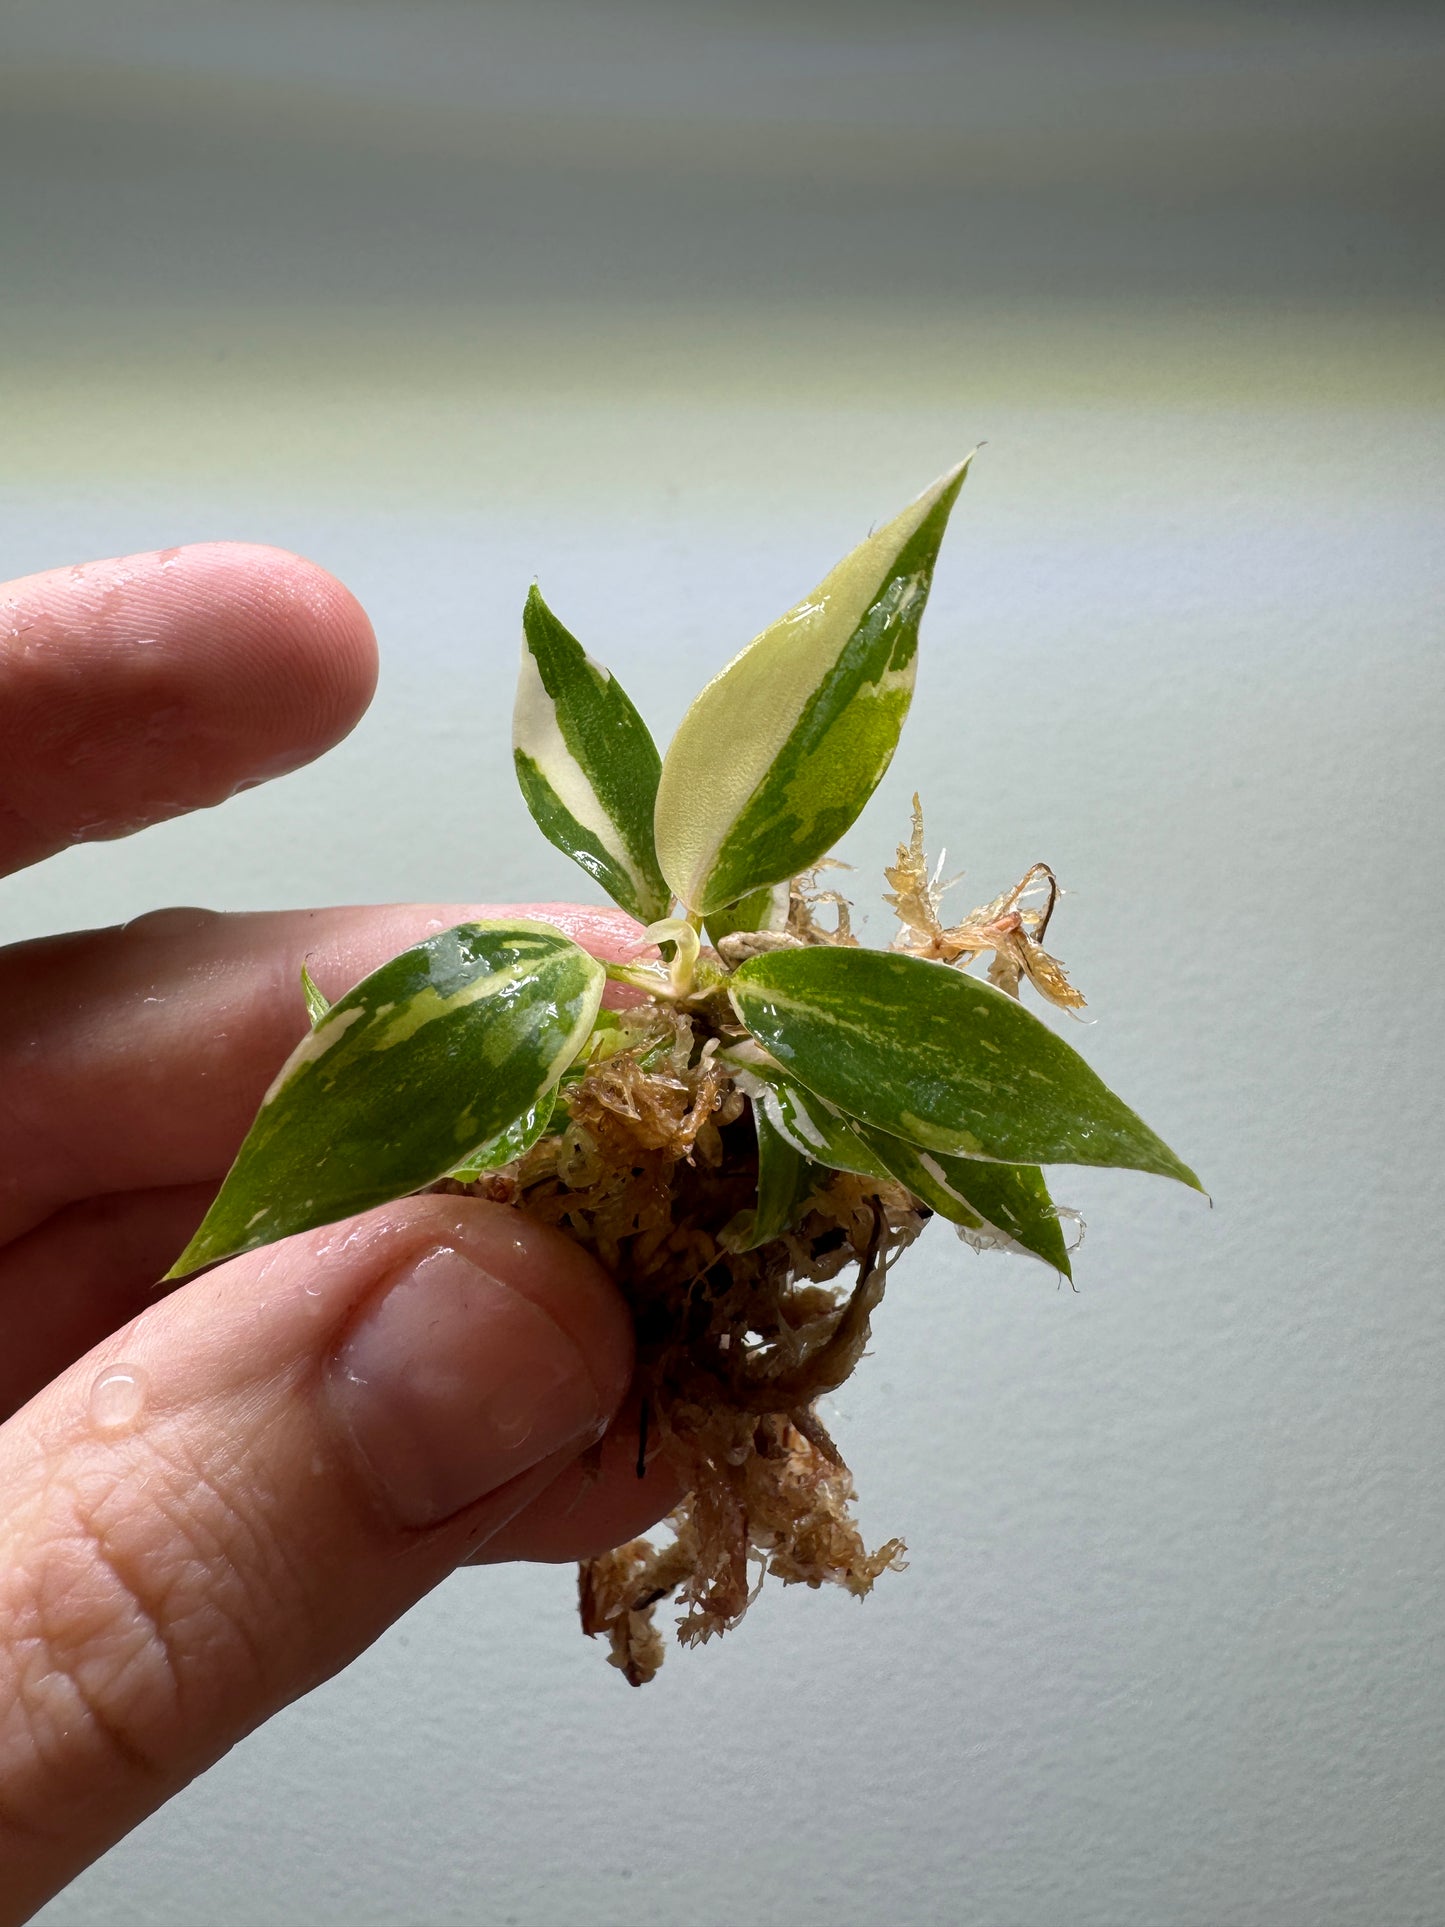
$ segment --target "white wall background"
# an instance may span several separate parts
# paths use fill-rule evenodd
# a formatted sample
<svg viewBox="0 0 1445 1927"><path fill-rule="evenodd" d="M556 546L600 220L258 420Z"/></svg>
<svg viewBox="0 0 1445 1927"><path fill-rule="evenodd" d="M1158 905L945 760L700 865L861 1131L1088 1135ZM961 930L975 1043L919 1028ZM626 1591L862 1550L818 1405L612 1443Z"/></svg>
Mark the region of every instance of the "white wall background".
<svg viewBox="0 0 1445 1927"><path fill-rule="evenodd" d="M569 893L573 873L529 828L505 755L517 609L531 576L665 731L704 678L860 535L979 437L988 441L955 520L926 624L919 699L896 766L847 846L867 909L915 788L981 898L1044 855L1071 887L1054 931L1097 1022L1073 1041L1202 1173L1215 1205L1126 1174L1055 1173L1055 1191L1090 1220L1074 1296L1022 1261L976 1258L938 1228L896 1275L865 1366L829 1415L858 1473L869 1532L907 1538L911 1564L865 1603L768 1589L744 1628L633 1694L576 1633L565 1569L459 1574L344 1675L248 1742L45 1911L46 1927L361 1927L988 1923L988 1927L1422 1927L1445 1918L1440 1176L1441 438L1438 271L1419 173L1440 36L1423 11L1111 10L905 10L885 28L860 9L657 16L309 2L298 8L9 8L11 289L0 331L0 574L224 533L301 548L345 578L374 615L386 666L372 715L322 766L126 845L76 850L0 887L0 932L20 936L190 900L224 907ZM498 153L516 155L520 200L492 197ZM22 106L51 141L21 140Z"/></svg>

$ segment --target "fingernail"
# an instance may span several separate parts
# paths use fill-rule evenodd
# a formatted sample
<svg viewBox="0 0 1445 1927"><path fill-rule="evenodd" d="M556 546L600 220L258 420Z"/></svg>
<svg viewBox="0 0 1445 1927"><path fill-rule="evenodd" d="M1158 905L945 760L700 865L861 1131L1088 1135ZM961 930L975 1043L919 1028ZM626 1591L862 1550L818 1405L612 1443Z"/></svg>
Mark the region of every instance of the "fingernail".
<svg viewBox="0 0 1445 1927"><path fill-rule="evenodd" d="M483 1270L460 1249L436 1248L393 1277L370 1301L327 1366L326 1389L333 1409L398 1523L415 1528L439 1523L574 1442L580 1450L601 1435L606 1417L582 1353L563 1329L533 1301Z"/></svg>

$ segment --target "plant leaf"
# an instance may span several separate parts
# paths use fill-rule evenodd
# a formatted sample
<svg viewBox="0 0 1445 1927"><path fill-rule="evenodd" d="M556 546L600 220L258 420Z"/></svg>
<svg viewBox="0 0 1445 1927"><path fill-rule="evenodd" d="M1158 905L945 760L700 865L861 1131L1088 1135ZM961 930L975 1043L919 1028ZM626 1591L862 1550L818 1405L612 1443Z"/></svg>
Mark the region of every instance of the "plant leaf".
<svg viewBox="0 0 1445 1927"><path fill-rule="evenodd" d="M447 1175L458 1182L471 1182L485 1173L499 1169L519 1158L545 1134L552 1121L559 1091L554 1086L519 1120L490 1139Z"/></svg>
<svg viewBox="0 0 1445 1927"><path fill-rule="evenodd" d="M735 1250L750 1250L780 1235L794 1223L800 1207L814 1186L814 1167L774 1125L766 1109L755 1104L752 1111L756 1128L759 1169L757 1211L736 1240L729 1240Z"/></svg>
<svg viewBox="0 0 1445 1927"><path fill-rule="evenodd" d="M845 558L814 591L756 638L704 689L689 709L665 757L657 798L656 845L664 876L687 909L709 915L752 891L782 882L816 863L856 819L890 762L913 691L918 630L943 533L969 464L967 460L939 479L902 513Z"/></svg>
<svg viewBox="0 0 1445 1927"><path fill-rule="evenodd" d="M969 1232L993 1233L1003 1242L1038 1257L1068 1279L1073 1277L1060 1221L1054 1210L1042 1172L1037 1166L1005 1164L926 1151L864 1125L857 1130L893 1177L936 1212Z"/></svg>
<svg viewBox="0 0 1445 1927"><path fill-rule="evenodd" d="M550 1091L589 1036L605 980L604 968L559 932L542 922L464 923L400 954L340 999L293 1052L269 1090L215 1202L168 1278L414 1192L451 1171L473 1151L522 1119Z"/></svg>
<svg viewBox="0 0 1445 1927"><path fill-rule="evenodd" d="M780 931L787 925L791 894L789 880L776 885L766 886L712 913L707 917L705 927L710 940L715 946L726 936L739 932Z"/></svg>
<svg viewBox="0 0 1445 1927"><path fill-rule="evenodd" d="M755 1113L763 1112L776 1134L789 1143L799 1155L833 1170L850 1172L884 1182L892 1175L888 1167L870 1147L857 1127L827 1103L772 1068L751 1066L734 1070L735 1081L749 1098Z"/></svg>
<svg viewBox="0 0 1445 1927"><path fill-rule="evenodd" d="M774 1133L817 1166L855 1173L881 1182L893 1178L939 1214L970 1231L988 1232L1037 1256L1069 1278L1072 1274L1062 1230L1039 1168L929 1153L848 1117L770 1066L743 1065L723 1055L734 1067L735 1082L749 1096L754 1114L764 1116Z"/></svg>
<svg viewBox="0 0 1445 1927"><path fill-rule="evenodd" d="M1134 1168L1174 1178L1199 1189L1199 1180L1052 1030L1005 993L945 966L899 954L856 949L813 947L773 952L745 963L728 982L739 1019L792 1076L848 1115L927 1150L1021 1164L1069 1163Z"/></svg>
<svg viewBox="0 0 1445 1927"><path fill-rule="evenodd" d="M301 982L303 995L309 1020L313 1027L318 1023L331 1007L329 1001L316 985L307 965L303 960L301 967Z"/></svg>
<svg viewBox="0 0 1445 1927"><path fill-rule="evenodd" d="M514 764L527 806L543 834L596 880L621 907L646 924L666 915L672 898L658 865L653 838L653 818L661 761L647 727L619 684L554 617L534 585L524 608L522 653L513 724Z"/></svg>

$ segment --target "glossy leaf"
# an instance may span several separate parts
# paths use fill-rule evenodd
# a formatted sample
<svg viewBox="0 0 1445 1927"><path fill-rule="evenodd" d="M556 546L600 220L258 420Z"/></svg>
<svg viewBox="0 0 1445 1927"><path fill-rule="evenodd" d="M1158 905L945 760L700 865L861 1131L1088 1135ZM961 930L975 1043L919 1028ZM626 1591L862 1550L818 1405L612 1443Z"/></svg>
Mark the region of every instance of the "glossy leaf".
<svg viewBox="0 0 1445 1927"><path fill-rule="evenodd" d="M844 559L810 595L752 641L701 693L686 714L664 761L657 800L656 843L663 874L688 909L708 915L755 890L782 882L817 862L856 819L891 760L912 697L918 630L942 536L968 466L967 460L939 479L903 512Z"/></svg>
<svg viewBox="0 0 1445 1927"><path fill-rule="evenodd" d="M830 1105L772 1068L752 1067L734 1070L735 1080L749 1098L755 1112L763 1112L775 1132L791 1144L798 1154L831 1169L850 1172L877 1180L885 1180L892 1174L853 1124Z"/></svg>
<svg viewBox="0 0 1445 1927"><path fill-rule="evenodd" d="M859 1132L893 1177L936 1212L969 1232L992 1234L1001 1242L1038 1257L1066 1277L1073 1276L1060 1222L1054 1210L1043 1175L1037 1166L1005 1164L926 1151L866 1126L859 1126Z"/></svg>
<svg viewBox="0 0 1445 1927"><path fill-rule="evenodd" d="M750 1250L784 1233L795 1221L814 1184L814 1167L774 1125L765 1109L754 1105L753 1114L757 1137L759 1175L757 1208L744 1233L734 1242L733 1249Z"/></svg>
<svg viewBox="0 0 1445 1927"><path fill-rule="evenodd" d="M740 1020L793 1077L847 1114L927 1150L1021 1164L1069 1163L1134 1168L1175 1178L1198 1189L1198 1179L1053 1030L1005 993L948 967L896 953L811 946L771 953L744 964L730 979L730 994Z"/></svg>
<svg viewBox="0 0 1445 1927"><path fill-rule="evenodd" d="M715 946L726 936L739 932L780 931L786 927L790 905L790 879L776 885L764 887L708 915L705 927L710 940Z"/></svg>
<svg viewBox="0 0 1445 1927"><path fill-rule="evenodd" d="M447 1175L460 1182L470 1182L490 1171L498 1170L519 1158L546 1134L557 1106L558 1092L556 1088L546 1093L522 1118L490 1139Z"/></svg>
<svg viewBox="0 0 1445 1927"><path fill-rule="evenodd" d="M1062 1231L1039 1168L929 1153L852 1119L770 1066L742 1065L742 1060L724 1058L734 1066L735 1080L750 1098L753 1108L800 1156L829 1169L851 1172L879 1181L896 1180L937 1213L971 1231L994 1234L1001 1244L1015 1244L1070 1277L1071 1271Z"/></svg>
<svg viewBox="0 0 1445 1927"><path fill-rule="evenodd" d="M534 585L528 597L523 616L523 644L513 726L514 764L527 806L545 836L593 877L619 905L645 924L666 915L671 896L659 868L653 840L653 820L661 760L646 725L614 677L590 657L550 611Z"/></svg>
<svg viewBox="0 0 1445 1927"><path fill-rule="evenodd" d="M417 1191L447 1173L538 1105L586 1042L601 1000L604 968L562 934L543 923L520 921L462 924L400 954L339 1000L293 1052L274 1081L213 1206L170 1277Z"/></svg>

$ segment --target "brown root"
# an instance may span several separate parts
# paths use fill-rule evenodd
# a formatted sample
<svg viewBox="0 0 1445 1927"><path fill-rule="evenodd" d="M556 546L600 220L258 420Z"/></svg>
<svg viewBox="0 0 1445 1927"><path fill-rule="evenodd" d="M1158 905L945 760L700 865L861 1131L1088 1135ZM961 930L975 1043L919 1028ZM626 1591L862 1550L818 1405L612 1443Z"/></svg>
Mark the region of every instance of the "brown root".
<svg viewBox="0 0 1445 1927"><path fill-rule="evenodd" d="M899 1569L904 1548L896 1538L869 1552L851 1515L853 1480L814 1405L848 1378L864 1352L889 1265L922 1229L929 1213L902 1186L820 1169L795 1227L754 1250L732 1250L724 1236L756 1203L757 1141L745 1098L717 1057L704 1017L658 1010L640 1044L596 1063L564 1094L570 1121L560 1136L545 1139L516 1164L461 1188L510 1204L565 1231L606 1265L633 1307L637 1339L637 1383L651 1434L687 1489L664 1545L636 1540L582 1565L579 1602L584 1631L608 1637L611 1661L635 1685L655 1675L665 1649L653 1615L663 1599L677 1597L681 1642L696 1645L738 1624L768 1574L787 1584L838 1584L861 1597L886 1569Z"/></svg>

